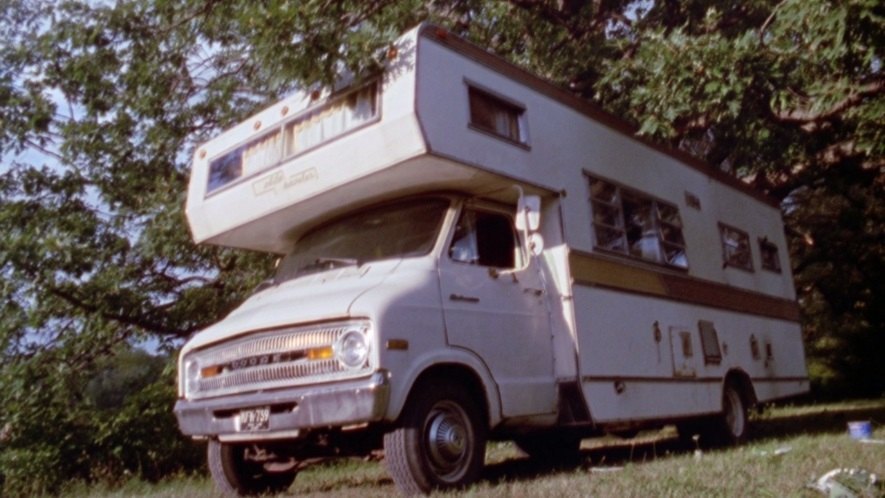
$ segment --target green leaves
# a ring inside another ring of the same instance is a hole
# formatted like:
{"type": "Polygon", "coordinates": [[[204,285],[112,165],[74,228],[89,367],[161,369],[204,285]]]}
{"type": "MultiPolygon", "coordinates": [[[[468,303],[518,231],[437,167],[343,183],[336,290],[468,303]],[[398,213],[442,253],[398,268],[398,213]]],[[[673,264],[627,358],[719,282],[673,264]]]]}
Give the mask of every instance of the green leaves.
{"type": "Polygon", "coordinates": [[[375,70],[392,40],[422,20],[431,20],[637,124],[638,133],[699,155],[715,167],[735,172],[784,201],[813,370],[837,383],[880,393],[885,375],[869,352],[882,351],[882,260],[882,205],[885,97],[882,44],[885,21],[876,0],[785,0],[636,2],[631,0],[592,2],[441,0],[216,2],[161,0],[104,2],[12,0],[0,10],[0,264],[0,425],[10,421],[25,428],[12,447],[0,447],[0,472],[25,479],[23,462],[42,461],[64,478],[102,473],[77,455],[98,444],[118,469],[144,464],[154,433],[134,425],[143,411],[168,434],[176,434],[167,410],[171,397],[171,372],[127,398],[118,418],[102,419],[100,429],[77,422],[96,414],[84,388],[103,359],[119,357],[126,344],[148,339],[172,351],[185,337],[229,312],[271,271],[273,256],[192,245],[182,212],[190,159],[197,144],[295,88],[329,85],[341,71],[361,74],[375,70]]]}

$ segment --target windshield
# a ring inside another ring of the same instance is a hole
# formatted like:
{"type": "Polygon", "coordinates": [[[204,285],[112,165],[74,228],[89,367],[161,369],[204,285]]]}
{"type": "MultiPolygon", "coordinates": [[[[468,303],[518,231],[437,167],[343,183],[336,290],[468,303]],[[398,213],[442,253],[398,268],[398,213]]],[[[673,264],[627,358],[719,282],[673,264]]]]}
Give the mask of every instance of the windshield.
{"type": "Polygon", "coordinates": [[[280,262],[275,279],[275,284],[308,274],[343,266],[359,266],[365,263],[378,260],[419,256],[429,253],[433,246],[449,201],[441,198],[428,199],[424,198],[388,204],[349,215],[321,226],[307,233],[296,242],[294,249],[280,262]]]}

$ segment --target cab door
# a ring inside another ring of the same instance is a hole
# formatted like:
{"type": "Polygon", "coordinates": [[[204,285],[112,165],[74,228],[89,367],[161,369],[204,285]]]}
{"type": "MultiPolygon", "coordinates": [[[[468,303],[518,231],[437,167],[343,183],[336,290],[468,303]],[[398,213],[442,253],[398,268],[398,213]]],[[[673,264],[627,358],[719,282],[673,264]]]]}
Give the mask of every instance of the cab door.
{"type": "Polygon", "coordinates": [[[546,303],[547,296],[538,269],[521,248],[510,213],[492,207],[467,205],[462,209],[440,263],[440,279],[448,343],[452,346],[464,348],[478,355],[490,370],[497,384],[505,417],[554,413],[556,401],[549,314],[546,303]]]}

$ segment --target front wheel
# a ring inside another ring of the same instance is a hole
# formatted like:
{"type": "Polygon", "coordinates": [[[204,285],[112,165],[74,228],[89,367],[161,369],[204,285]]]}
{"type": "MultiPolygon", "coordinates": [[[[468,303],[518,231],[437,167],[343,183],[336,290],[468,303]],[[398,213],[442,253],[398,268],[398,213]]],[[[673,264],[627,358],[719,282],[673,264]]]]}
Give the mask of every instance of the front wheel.
{"type": "Polygon", "coordinates": [[[401,492],[407,495],[423,494],[435,490],[442,490],[462,487],[473,482],[478,478],[484,464],[486,430],[481,411],[475,400],[461,389],[451,385],[445,384],[440,386],[426,385],[418,388],[404,411],[401,426],[384,436],[385,459],[388,471],[401,492]]]}
{"type": "Polygon", "coordinates": [[[215,440],[210,440],[207,449],[207,459],[210,473],[217,488],[225,496],[247,496],[282,492],[289,488],[294,480],[296,475],[295,471],[273,473],[266,470],[263,463],[250,458],[250,446],[226,444],[215,440]]]}

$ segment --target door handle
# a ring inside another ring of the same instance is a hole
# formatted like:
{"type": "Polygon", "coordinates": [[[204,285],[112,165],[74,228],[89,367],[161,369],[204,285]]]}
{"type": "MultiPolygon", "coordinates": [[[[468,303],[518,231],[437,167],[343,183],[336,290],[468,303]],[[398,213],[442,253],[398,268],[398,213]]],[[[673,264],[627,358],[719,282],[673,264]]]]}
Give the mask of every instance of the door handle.
{"type": "Polygon", "coordinates": [[[473,303],[477,303],[481,300],[478,297],[466,296],[458,294],[450,294],[450,300],[457,301],[469,302],[473,303]]]}

